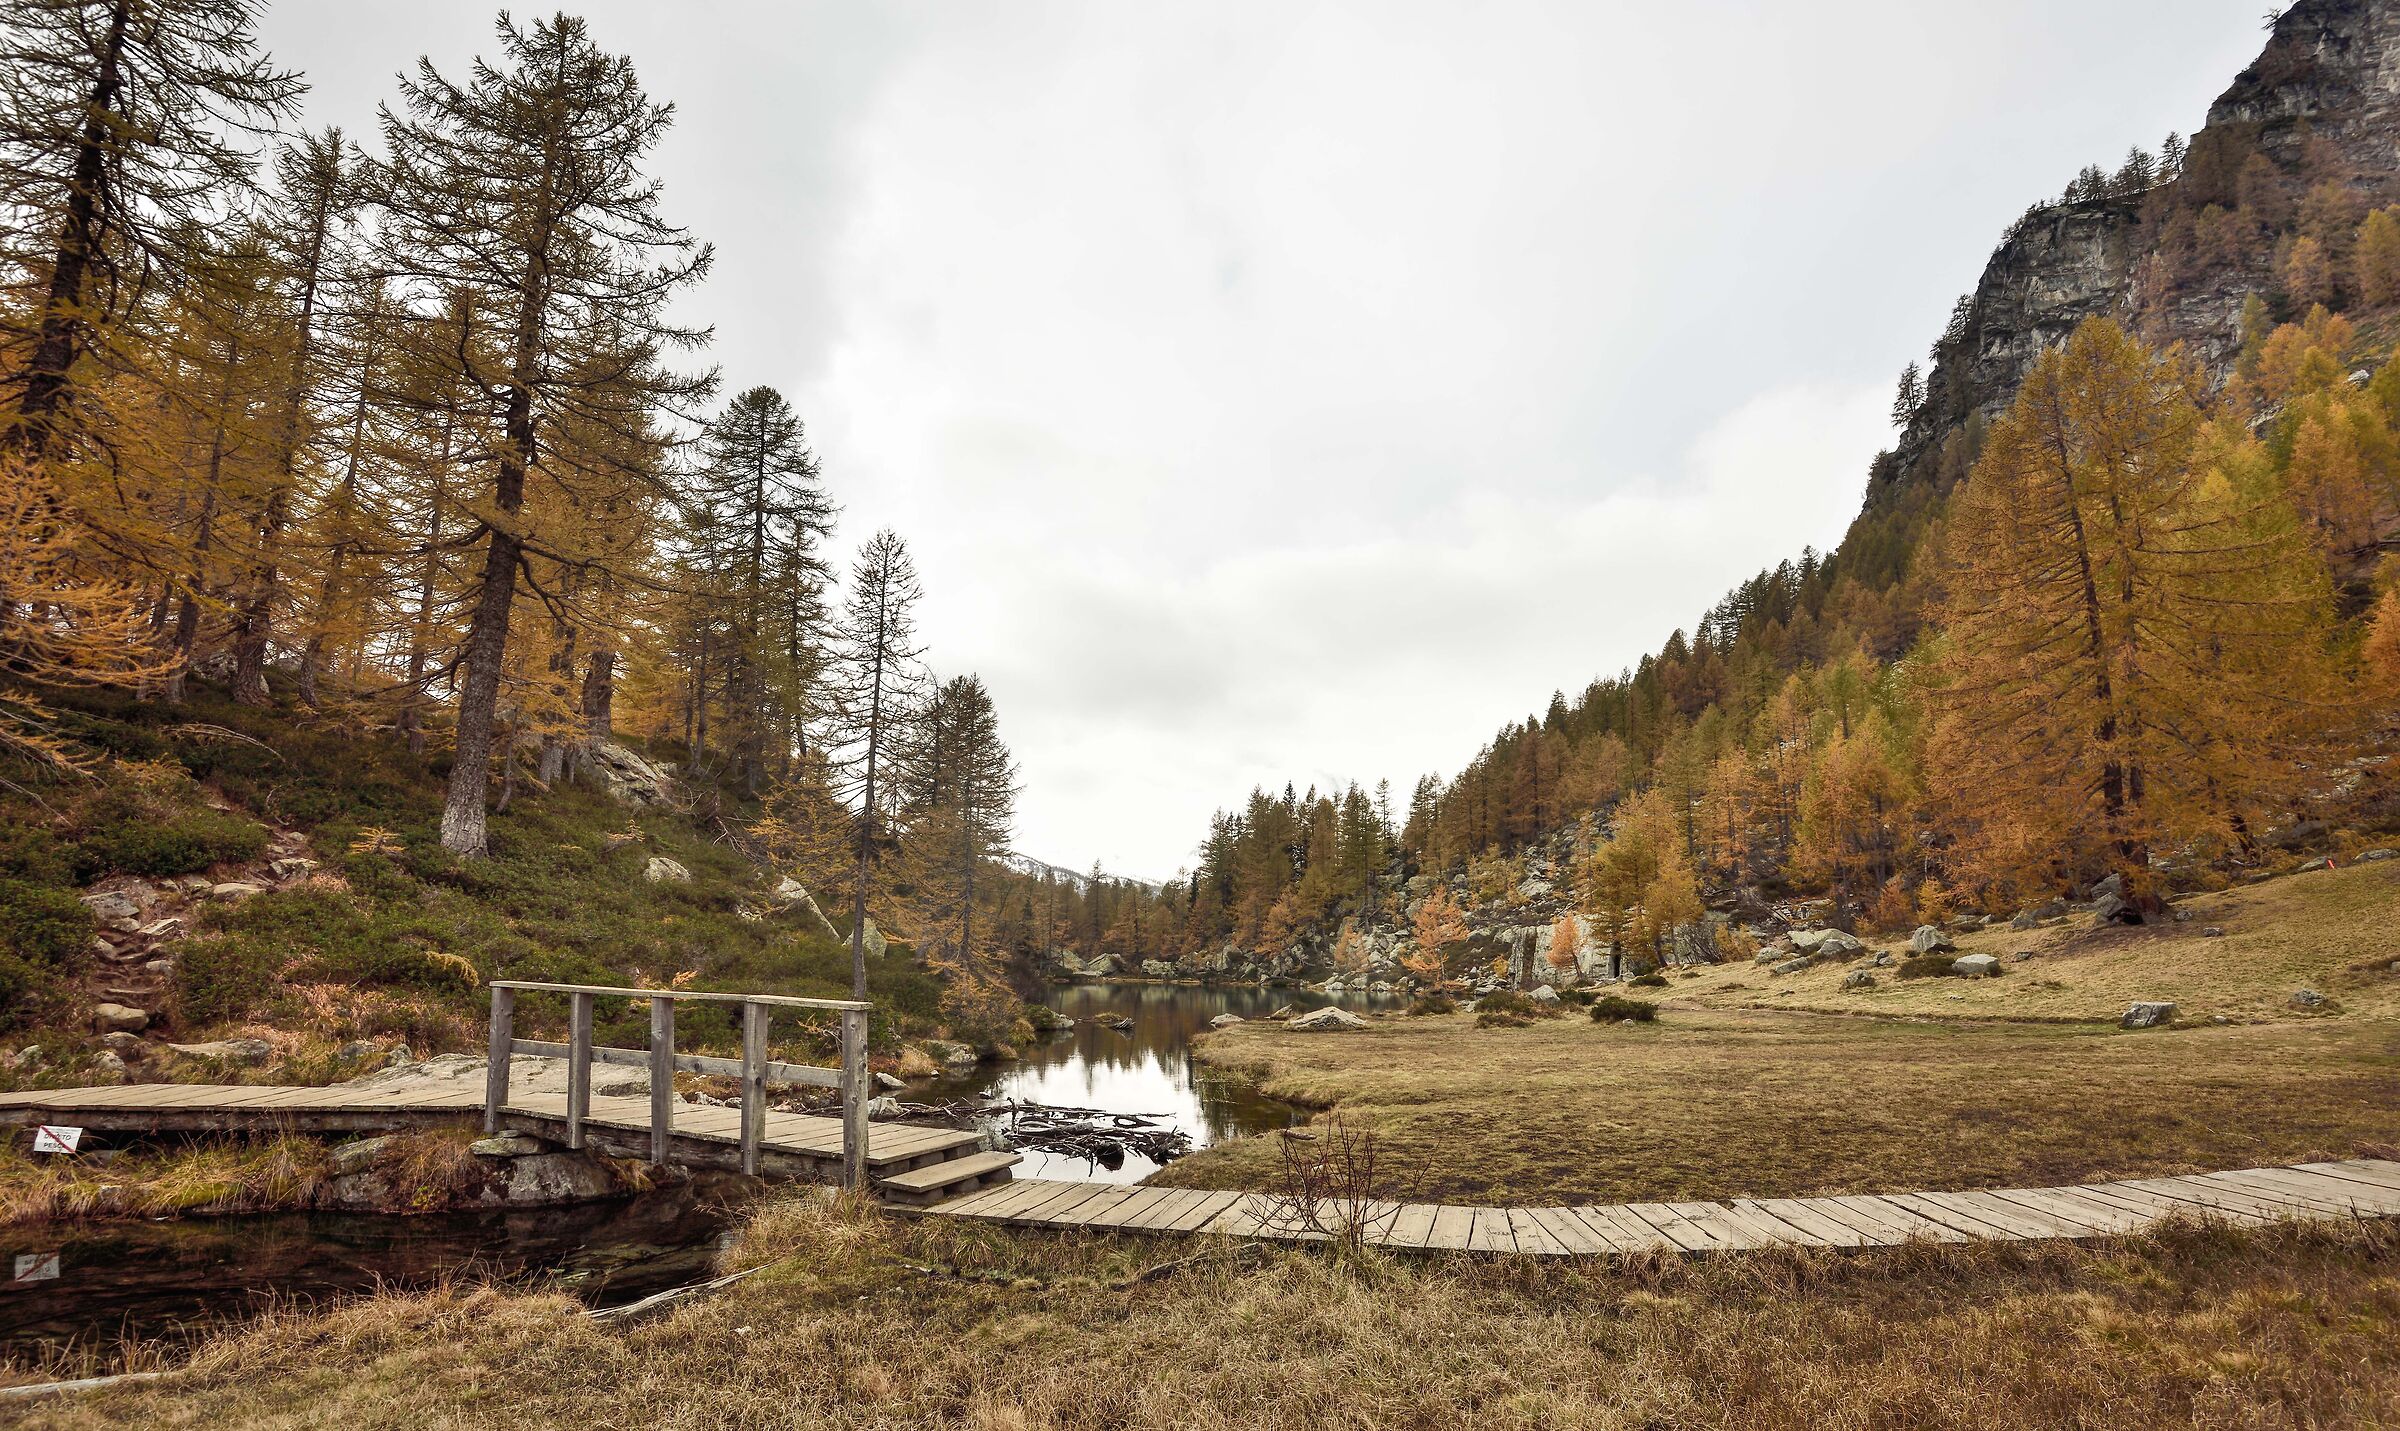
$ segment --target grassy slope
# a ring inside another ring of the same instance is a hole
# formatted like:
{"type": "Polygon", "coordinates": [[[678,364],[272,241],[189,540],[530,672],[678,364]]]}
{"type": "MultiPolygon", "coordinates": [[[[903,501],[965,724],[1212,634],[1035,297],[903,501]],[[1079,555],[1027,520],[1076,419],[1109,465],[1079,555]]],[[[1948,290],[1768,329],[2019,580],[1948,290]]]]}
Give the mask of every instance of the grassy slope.
{"type": "MultiPolygon", "coordinates": [[[[1894,979],[1889,969],[1873,970],[1880,987],[1862,991],[1842,989],[1843,977],[1862,964],[1832,964],[1778,977],[1750,964],[1718,966],[1672,984],[1674,997],[1713,1005],[1821,1009],[1941,1017],[2115,1021],[2133,1000],[2162,999],[2178,1002],[2182,1019],[2284,1020],[2295,1016],[2289,997],[2305,986],[2333,1000],[2318,1014],[2400,1019],[2400,860],[2295,875],[2216,894],[2195,895],[2178,907],[2191,913],[2189,921],[2141,928],[2092,929],[2086,916],[2025,933],[1996,928],[1957,936],[1960,952],[1995,954],[2006,972],[1993,980],[1894,979]],[[2221,939],[2204,936],[2210,926],[2224,930],[2221,939]]],[[[1873,942],[1905,954],[1900,941],[1873,942]]]]}
{"type": "MultiPolygon", "coordinates": [[[[319,873],[240,903],[201,901],[188,908],[193,932],[161,951],[177,958],[157,1032],[179,1040],[241,1033],[267,1037],[289,1056],[283,1068],[330,1075],[325,1050],[351,1038],[407,1039],[417,1051],[480,1047],[481,979],[498,976],[603,983],[658,981],[689,972],[695,986],[845,997],[847,951],[788,915],[749,918],[765,904],[763,878],[701,822],[668,809],[635,810],[581,787],[521,788],[510,811],[491,817],[492,859],[460,862],[437,845],[442,765],[413,762],[399,741],[292,710],[256,711],[205,700],[179,711],[91,696],[66,712],[69,733],[114,757],[97,781],[58,782],[0,799],[0,880],[65,891],[127,871],[124,850],[166,860],[134,836],[198,818],[303,832],[319,873]],[[641,871],[653,853],[680,861],[694,874],[689,884],[646,882],[641,871]],[[383,830],[384,853],[354,853],[354,843],[383,830]],[[632,830],[641,838],[611,852],[608,839],[632,830]],[[262,745],[209,733],[203,726],[234,731],[262,745]]],[[[97,1043],[79,1024],[88,998],[56,991],[127,978],[86,958],[50,975],[50,994],[26,1000],[8,1046],[40,1041],[52,1055],[39,1082],[76,1081],[97,1043]]],[[[938,1017],[938,987],[897,955],[871,975],[881,1040],[895,1025],[922,1030],[938,1017]]],[[[678,1033],[688,1047],[732,1046],[731,1016],[712,1006],[691,1010],[678,1033]]],[[[639,1012],[612,1006],[601,1011],[603,1041],[645,1043],[639,1012]]],[[[564,1019],[562,1010],[532,999],[519,1016],[537,1030],[564,1019]]],[[[196,867],[213,878],[256,872],[219,862],[196,867]]],[[[173,1068],[147,1067],[136,1076],[173,1076],[173,1068]]],[[[148,876],[185,872],[172,867],[132,871],[148,876]]]]}
{"type": "Polygon", "coordinates": [[[767,1212],[734,1255],[770,1270],[645,1327],[596,1327],[560,1299],[479,1292],[378,1300],[324,1317],[300,1315],[209,1347],[175,1381],[42,1405],[27,1424],[52,1427],[930,1426],[992,1428],[1685,1427],[2366,1426],[2400,1419],[2400,1250],[2387,1227],[2266,1232],[2176,1231],[2098,1251],[2037,1245],[1573,1267],[1460,1260],[1407,1264],[1209,1245],[1178,1269],[1136,1282],[1131,1274],[1194,1249],[1155,1242],[1020,1237],[928,1220],[864,1219],[797,1201],[767,1212]]]}

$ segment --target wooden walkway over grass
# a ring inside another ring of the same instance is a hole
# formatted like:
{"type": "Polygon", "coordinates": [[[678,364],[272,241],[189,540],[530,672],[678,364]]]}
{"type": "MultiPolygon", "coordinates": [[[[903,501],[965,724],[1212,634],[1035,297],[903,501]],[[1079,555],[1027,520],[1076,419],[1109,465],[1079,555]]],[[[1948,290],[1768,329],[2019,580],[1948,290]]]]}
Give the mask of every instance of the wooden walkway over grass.
{"type": "MultiPolygon", "coordinates": [[[[1463,1252],[1559,1257],[1740,1251],[1779,1247],[1866,1248],[1909,1243],[2102,1238],[2134,1233],[2171,1218],[2212,1218],[2240,1224],[2400,1216],[2400,1161],[2357,1160],[2042,1188],[1538,1208],[1378,1203],[1358,1218],[1366,1242],[1404,1252],[1463,1252]]],[[[1220,1235],[1290,1241],[1320,1241],[1349,1220],[1333,1206],[1310,1211],[1268,1194],[1009,1178],[1015,1154],[982,1152],[972,1132],[887,1123],[868,1125],[867,1161],[878,1194],[919,1211],[1040,1230],[1220,1235]]],[[[0,1094],[0,1124],[53,1122],[111,1131],[213,1131],[375,1132],[480,1119],[487,1111],[477,1091],[233,1085],[133,1084],[0,1094]]],[[[762,1130],[761,1171],[831,1183],[843,1177],[844,1122],[837,1117],[768,1112],[762,1130]]],[[[739,1168],[742,1162],[742,1110],[676,1102],[667,1159],[679,1165],[739,1168]]],[[[582,1126],[587,1146],[622,1157],[646,1156],[654,1147],[651,1099],[592,1096],[582,1126]]],[[[527,1093],[500,1108],[499,1125],[563,1143],[569,1117],[566,1095],[527,1093]]]]}
{"type": "MultiPolygon", "coordinates": [[[[1780,1247],[1865,1248],[1910,1243],[2102,1238],[2137,1232],[2171,1218],[2210,1218],[2242,1223],[2400,1216],[2400,1161],[2351,1161],[2046,1188],[1829,1197],[1536,1208],[1373,1203],[1358,1221],[1365,1241],[1398,1251],[1487,1253],[1553,1257],[1742,1251],[1780,1247]]],[[[1023,1179],[950,1199],[928,1212],[1039,1229],[1213,1234],[1280,1240],[1322,1240],[1349,1219],[1311,1212],[1269,1195],[1023,1179]]]]}

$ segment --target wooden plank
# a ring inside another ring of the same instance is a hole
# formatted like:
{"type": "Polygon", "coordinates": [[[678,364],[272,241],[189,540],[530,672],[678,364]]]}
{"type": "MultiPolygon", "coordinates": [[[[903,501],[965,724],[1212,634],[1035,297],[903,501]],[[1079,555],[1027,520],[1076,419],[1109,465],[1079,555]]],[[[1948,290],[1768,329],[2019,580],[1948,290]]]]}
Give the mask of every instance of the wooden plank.
{"type": "Polygon", "coordinates": [[[1478,1206],[1472,1208],[1473,1221],[1468,1234],[1467,1251],[1491,1254],[1515,1254],[1517,1245],[1504,1208],[1478,1206]]]}
{"type": "Polygon", "coordinates": [[[1718,1250],[1723,1245],[1720,1235],[1693,1223],[1665,1203],[1636,1203],[1624,1205],[1624,1211],[1656,1229],[1681,1249],[1688,1252],[1708,1252],[1718,1250]]]}
{"type": "Polygon", "coordinates": [[[2078,1185],[2069,1190],[2079,1195],[2126,1207],[2136,1212],[2147,1214],[2155,1221],[2171,1218],[2198,1219],[2215,1218],[2246,1224],[2257,1224],[2274,1220],[2252,1215],[2202,1207],[2184,1200],[2162,1196],[2120,1183],[2104,1183],[2089,1185],[2078,1185]]]}
{"type": "Polygon", "coordinates": [[[1720,1206],[1719,1219],[1741,1228],[1760,1245],[1820,1248],[1831,1245],[1824,1240],[1784,1222],[1753,1206],[1737,1206],[1728,1204],[1720,1206]]]}
{"type": "Polygon", "coordinates": [[[986,1216],[989,1209],[1026,1184],[1016,1181],[1008,1181],[989,1185],[926,1207],[923,1211],[945,1215],[978,1218],[986,1216]]]}
{"type": "Polygon", "coordinates": [[[483,1107],[485,1134],[490,1135],[500,1132],[499,1118],[502,1109],[509,1105],[512,1041],[512,1021],[516,990],[496,984],[491,988],[487,1061],[483,1107]]]}
{"type": "MultiPolygon", "coordinates": [[[[2338,1187],[2330,1193],[2304,1183],[2288,1182],[2273,1172],[2245,1170],[2198,1175],[2200,1180],[2261,1197],[2279,1199],[2297,1211],[2321,1216],[2344,1217],[2357,1215],[2362,1209],[2360,1201],[2343,1194],[2338,1187]]],[[[2371,1213],[2379,1209],[2366,1208],[2371,1213]]]]}
{"type": "Polygon", "coordinates": [[[1088,1218],[1090,1225],[1117,1230],[1131,1229],[1139,1219],[1157,1213],[1161,1202],[1167,1198],[1171,1190],[1136,1185],[1125,1189],[1127,1196],[1114,1204],[1099,1210],[1088,1218]]]}
{"type": "Polygon", "coordinates": [[[1583,1205],[1573,1209],[1584,1221],[1613,1236],[1627,1252],[1679,1253],[1684,1250],[1681,1245],[1648,1222],[1634,1215],[1624,1205],[1583,1205]]]}
{"type": "Polygon", "coordinates": [[[1382,1244],[1403,1251],[1422,1250],[1430,1234],[1438,1208],[1427,1204],[1407,1204],[1402,1207],[1390,1226],[1384,1230],[1381,1238],[1382,1244]]]}
{"type": "Polygon", "coordinates": [[[2091,1200],[2075,1199],[2056,1189],[1992,1189],[1987,1195],[2021,1207],[2071,1221],[2089,1230],[2082,1236],[2112,1236],[2137,1231],[2148,1224],[2148,1219],[2127,1210],[2091,1200]]]}
{"type": "Polygon", "coordinates": [[[1474,1209],[1466,1207],[1445,1205],[1438,1208],[1429,1230],[1424,1246],[1427,1250],[1463,1252],[1468,1249],[1474,1221],[1474,1209]]]}
{"type": "Polygon", "coordinates": [[[1761,1248],[1791,1245],[1789,1240],[1761,1224],[1752,1224],[1737,1212],[1720,1204],[1700,1202],[1679,1202],[1668,1205],[1696,1226],[1718,1237],[1724,1250],[1755,1250],[1761,1248]]]}
{"type": "Polygon", "coordinates": [[[2327,1198],[2346,1198],[2382,1213],[2400,1213],[2400,1189],[2362,1183],[2324,1172],[2306,1172],[2298,1167],[2259,1167],[2250,1171],[2259,1175],[2274,1174],[2282,1179],[2296,1179],[2291,1185],[2313,1188],[2327,1198]]]}
{"type": "Polygon", "coordinates": [[[1584,1257],[1610,1254],[1615,1250],[1613,1244],[1599,1236],[1590,1226],[1563,1208],[1540,1208],[1529,1210],[1529,1215],[1570,1255],[1584,1257]]]}
{"type": "Polygon", "coordinates": [[[2029,1240],[2038,1235],[2022,1232],[2005,1223],[1950,1207],[1919,1194],[1909,1193],[1878,1194],[1879,1199],[1915,1213],[1929,1221],[1950,1227],[1976,1240],[2029,1240]]]}
{"type": "Polygon", "coordinates": [[[1060,1190],[1052,1196],[1019,1209],[1012,1214],[1012,1219],[1046,1226],[1073,1225],[1074,1211],[1109,1190],[1105,1184],[1071,1182],[1059,1184],[1060,1190]]]}
{"type": "Polygon", "coordinates": [[[974,1214],[979,1217],[1007,1221],[1015,1211],[1056,1196],[1066,1185],[1056,1181],[1035,1179],[1019,1179],[1000,1185],[992,1199],[979,1201],[974,1214]]]}
{"type": "Polygon", "coordinates": [[[1161,1230],[1179,1215],[1212,1195],[1200,1190],[1188,1189],[1153,1189],[1162,1194],[1138,1216],[1127,1221],[1124,1225],[1130,1230],[1152,1231],[1161,1230]]]}
{"type": "Polygon", "coordinates": [[[1219,1191],[1205,1194],[1198,1200],[1162,1217],[1155,1225],[1158,1231],[1177,1233],[1197,1232],[1208,1227],[1230,1208],[1241,1201],[1244,1195],[1237,1192],[1219,1191]]]}
{"type": "Polygon", "coordinates": [[[1131,1199],[1143,1189],[1101,1184],[1099,1192],[1068,1207],[1057,1204],[1047,1205],[1036,1213],[1043,1225],[1081,1229],[1099,1226],[1107,1213],[1131,1199]]]}
{"type": "Polygon", "coordinates": [[[1964,1242],[1968,1235],[1873,1196],[1844,1195],[1800,1200],[1802,1205],[1824,1218],[1855,1229],[1864,1240],[1860,1246],[1899,1246],[1915,1240],[1939,1242],[1964,1242]]]}
{"type": "Polygon", "coordinates": [[[642,989],[506,980],[493,980],[488,986],[497,990],[550,992],[650,1000],[658,999],[706,1002],[752,1002],[779,1007],[794,1007],[827,1011],[869,1011],[873,1006],[869,1002],[707,991],[642,989]]]}
{"type": "Polygon", "coordinates": [[[2056,1215],[2043,1213],[1993,1197],[1981,1191],[1924,1193],[1920,1195],[1943,1205],[2007,1228],[2029,1239],[2089,1236],[2097,1231],[2088,1224],[2056,1215]]]}
{"type": "Polygon", "coordinates": [[[1511,1208],[1503,1210],[1516,1248],[1520,1255],[1543,1257],[1562,1257],[1570,1255],[1570,1249],[1527,1208],[1511,1208]]]}
{"type": "Polygon", "coordinates": [[[1265,1224],[1275,1216],[1274,1200],[1257,1194],[1241,1194],[1197,1230],[1214,1234],[1238,1237],[1256,1237],[1267,1231],[1265,1224]]]}
{"type": "Polygon", "coordinates": [[[2193,1178],[2129,1179],[2121,1185],[2192,1203],[2201,1207],[2240,1213],[2273,1221],[2290,1220],[2294,1210],[2288,1203],[2193,1178]]]}
{"type": "Polygon", "coordinates": [[[2319,1162],[2294,1165],[2295,1170],[2400,1190],[2400,1164],[2370,1160],[2348,1160],[2333,1162],[2319,1162]]]}

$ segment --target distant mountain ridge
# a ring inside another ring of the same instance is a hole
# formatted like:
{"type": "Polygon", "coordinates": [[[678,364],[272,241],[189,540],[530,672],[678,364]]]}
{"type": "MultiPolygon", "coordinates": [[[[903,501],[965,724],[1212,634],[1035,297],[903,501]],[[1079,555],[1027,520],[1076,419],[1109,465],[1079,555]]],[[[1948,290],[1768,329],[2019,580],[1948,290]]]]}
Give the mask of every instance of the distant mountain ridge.
{"type": "MultiPolygon", "coordinates": [[[[1052,879],[1080,893],[1089,891],[1094,881],[1092,872],[1081,872],[1055,865],[1022,853],[1011,853],[1000,857],[1000,863],[1018,873],[1037,880],[1052,879]]],[[[1163,887],[1163,881],[1146,880],[1099,870],[1100,877],[1112,884],[1131,886],[1154,892],[1163,887]]]]}

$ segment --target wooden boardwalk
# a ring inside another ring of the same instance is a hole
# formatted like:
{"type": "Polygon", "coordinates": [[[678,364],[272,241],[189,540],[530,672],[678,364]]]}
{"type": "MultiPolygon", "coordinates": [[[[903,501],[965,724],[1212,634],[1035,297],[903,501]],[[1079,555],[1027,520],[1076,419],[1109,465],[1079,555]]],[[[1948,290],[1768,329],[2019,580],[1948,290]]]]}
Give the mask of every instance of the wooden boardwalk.
{"type": "MultiPolygon", "coordinates": [[[[109,1131],[181,1132],[250,1130],[313,1133],[374,1133],[445,1124],[470,1126],[485,1114],[481,1088],[402,1091],[335,1086],[128,1084],[104,1087],[0,1094],[0,1124],[51,1122],[109,1131]]],[[[976,1133],[901,1124],[869,1124],[866,1159],[874,1179],[894,1181],[893,1193],[937,1194],[1004,1176],[1015,1155],[985,1155],[976,1133]]],[[[838,1182],[843,1156],[843,1124],[839,1118],[769,1111],[764,1117],[763,1172],[838,1182]]],[[[685,1166],[740,1167],[740,1109],[675,1102],[669,1161],[685,1166]]],[[[587,1144],[611,1156],[642,1157],[651,1152],[652,1104],[647,1097],[592,1096],[584,1126],[587,1144]]],[[[500,1109],[500,1126],[562,1142],[568,1112],[566,1094],[523,1093],[500,1109]]]]}
{"type": "MultiPolygon", "coordinates": [[[[2137,1232],[2170,1218],[2212,1218],[2239,1224],[2400,1216],[2400,1161],[2355,1160],[2045,1188],[1536,1208],[1381,1203],[1365,1211],[1365,1239],[1394,1250],[1564,1257],[1659,1253],[1695,1254],[1780,1247],[1865,1248],[1907,1243],[2101,1238],[2137,1232]]],[[[1222,1235],[1294,1241],[1322,1240],[1330,1217],[1309,1218],[1271,1195],[1048,1180],[1010,1180],[1014,1154],[982,1152],[975,1133],[884,1122],[868,1125],[867,1160],[878,1193],[923,1212],[1035,1229],[1222,1235]]],[[[485,1111],[479,1091],[459,1088],[407,1091],[335,1086],[131,1084],[0,1094],[0,1123],[59,1122],[108,1131],[215,1131],[374,1132],[477,1121],[485,1111]]],[[[842,1171],[843,1125],[839,1118],[769,1111],[763,1123],[762,1171],[835,1183],[842,1171]]],[[[669,1161],[688,1166],[740,1167],[741,1112],[736,1108],[675,1102],[669,1161]]],[[[584,1127],[587,1144],[606,1154],[639,1158],[653,1149],[650,1098],[592,1096],[584,1127]]],[[[567,1095],[527,1092],[500,1109],[500,1126],[560,1142],[568,1119],[567,1095]]]]}
{"type": "MultiPolygon", "coordinates": [[[[1456,1252],[1568,1257],[1655,1253],[1696,1254],[1786,1247],[1851,1248],[1894,1246],[1917,1240],[1950,1242],[2101,1238],[2137,1232],[2171,1218],[2216,1219],[2242,1224],[2400,1216],[2400,1161],[2351,1161],[2061,1187],[1962,1192],[1536,1208],[1374,1203],[1362,1219],[1366,1241],[1402,1252],[1456,1252]]],[[[1269,1195],[1023,1179],[952,1198],[926,1212],[1037,1229],[1218,1235],[1298,1241],[1321,1240],[1331,1216],[1311,1218],[1269,1195]]]]}

